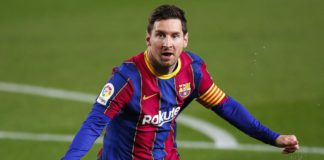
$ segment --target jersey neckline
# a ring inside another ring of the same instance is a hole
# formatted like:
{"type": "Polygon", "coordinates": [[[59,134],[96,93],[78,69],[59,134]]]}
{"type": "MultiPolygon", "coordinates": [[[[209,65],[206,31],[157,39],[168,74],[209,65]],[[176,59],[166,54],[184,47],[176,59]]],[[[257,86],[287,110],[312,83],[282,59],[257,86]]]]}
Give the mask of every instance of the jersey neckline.
{"type": "Polygon", "coordinates": [[[168,79],[173,77],[180,71],[181,67],[181,61],[179,56],[178,60],[178,63],[176,68],[172,73],[166,74],[161,74],[156,71],[151,64],[148,58],[148,50],[145,50],[144,55],[145,63],[148,68],[152,74],[161,79],[168,79]]]}

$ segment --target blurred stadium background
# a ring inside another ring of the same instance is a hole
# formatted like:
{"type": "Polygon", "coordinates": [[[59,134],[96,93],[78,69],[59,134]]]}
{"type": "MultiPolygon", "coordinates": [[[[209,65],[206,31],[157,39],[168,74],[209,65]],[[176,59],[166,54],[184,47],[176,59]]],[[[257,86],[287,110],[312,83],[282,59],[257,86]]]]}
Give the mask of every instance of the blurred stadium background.
{"type": "MultiPolygon", "coordinates": [[[[0,6],[0,82],[5,82],[55,88],[94,94],[99,93],[103,85],[110,75],[112,67],[119,65],[122,61],[146,48],[144,41],[148,14],[158,5],[168,3],[178,5],[186,11],[190,36],[189,50],[198,53],[205,61],[216,82],[225,92],[238,100],[264,124],[281,133],[295,133],[303,146],[314,147],[324,147],[323,107],[324,103],[324,44],[324,0],[257,0],[177,1],[110,1],[98,0],[94,1],[78,0],[3,0],[0,6]]],[[[91,104],[86,103],[4,91],[0,89],[0,131],[59,134],[74,134],[77,130],[91,108],[91,104]]],[[[0,159],[6,160],[21,159],[27,160],[42,159],[58,159],[66,152],[69,142],[53,142],[0,138],[0,159]]],[[[319,160],[324,158],[324,153],[298,153],[291,155],[284,155],[278,152],[223,150],[217,149],[197,149],[179,148],[182,159],[194,160],[198,159],[241,160],[256,159],[271,160],[275,159],[290,160],[308,159],[319,160]]],[[[224,129],[233,135],[240,144],[262,144],[241,133],[211,112],[194,103],[183,113],[211,123],[224,129]]],[[[178,141],[201,141],[212,142],[209,138],[197,131],[179,124],[178,141]]],[[[101,144],[96,144],[84,159],[94,159],[101,144]]]]}

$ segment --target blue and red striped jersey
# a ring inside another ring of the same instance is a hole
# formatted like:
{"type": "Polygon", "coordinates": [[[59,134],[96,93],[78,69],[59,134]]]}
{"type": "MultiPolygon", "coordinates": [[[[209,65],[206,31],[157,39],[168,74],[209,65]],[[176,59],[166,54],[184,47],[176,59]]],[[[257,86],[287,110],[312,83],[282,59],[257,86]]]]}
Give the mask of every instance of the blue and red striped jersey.
{"type": "Polygon", "coordinates": [[[191,101],[201,96],[198,101],[208,107],[214,106],[220,103],[225,99],[225,95],[214,83],[207,71],[204,63],[199,57],[192,53],[188,52],[182,52],[178,61],[178,64],[174,72],[168,75],[159,75],[153,68],[149,62],[147,56],[147,52],[143,52],[131,58],[115,69],[112,77],[105,86],[101,94],[96,102],[106,107],[105,114],[112,120],[107,128],[104,140],[102,156],[108,158],[118,157],[122,159],[157,159],[165,157],[165,159],[178,159],[177,146],[175,141],[176,135],[176,125],[175,120],[181,111],[186,108],[191,101]]]}
{"type": "Polygon", "coordinates": [[[116,159],[131,160],[150,160],[157,159],[174,160],[181,159],[177,150],[176,137],[176,118],[188,105],[191,101],[196,100],[204,106],[210,109],[247,134],[266,143],[273,144],[275,140],[279,135],[264,126],[251,115],[237,102],[223,92],[213,81],[207,70],[204,62],[196,55],[188,51],[183,51],[178,60],[177,66],[173,72],[167,75],[161,75],[157,73],[151,65],[148,59],[147,50],[134,56],[115,68],[111,77],[104,86],[96,101],[92,110],[76,135],[69,149],[66,154],[62,159],[80,159],[90,149],[97,137],[101,134],[102,130],[106,127],[104,138],[103,146],[98,155],[98,159],[103,160],[112,160],[116,159]]]}

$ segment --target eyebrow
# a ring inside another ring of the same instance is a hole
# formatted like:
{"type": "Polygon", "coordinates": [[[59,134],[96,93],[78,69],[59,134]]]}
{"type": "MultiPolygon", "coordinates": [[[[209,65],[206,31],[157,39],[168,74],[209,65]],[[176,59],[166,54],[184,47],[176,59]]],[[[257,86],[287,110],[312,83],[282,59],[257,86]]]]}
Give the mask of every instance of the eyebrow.
{"type": "MultiPolygon", "coordinates": [[[[154,32],[161,33],[168,33],[162,30],[157,30],[154,32]]],[[[171,34],[181,34],[181,32],[171,32],[171,34]]]]}

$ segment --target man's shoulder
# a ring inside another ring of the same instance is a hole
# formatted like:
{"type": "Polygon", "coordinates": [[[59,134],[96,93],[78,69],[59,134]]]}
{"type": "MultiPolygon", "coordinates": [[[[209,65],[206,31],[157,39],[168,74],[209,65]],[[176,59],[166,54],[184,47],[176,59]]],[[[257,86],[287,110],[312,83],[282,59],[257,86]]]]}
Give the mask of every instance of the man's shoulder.
{"type": "Polygon", "coordinates": [[[130,76],[138,74],[139,71],[138,70],[137,64],[139,60],[140,60],[143,55],[143,52],[142,52],[140,53],[139,53],[122,62],[121,64],[113,69],[113,74],[118,73],[124,76],[125,77],[130,77],[130,76]]]}
{"type": "Polygon", "coordinates": [[[183,60],[188,61],[190,61],[191,65],[192,64],[196,63],[201,64],[205,62],[195,53],[190,51],[184,51],[185,54],[183,56],[183,60]]]}

